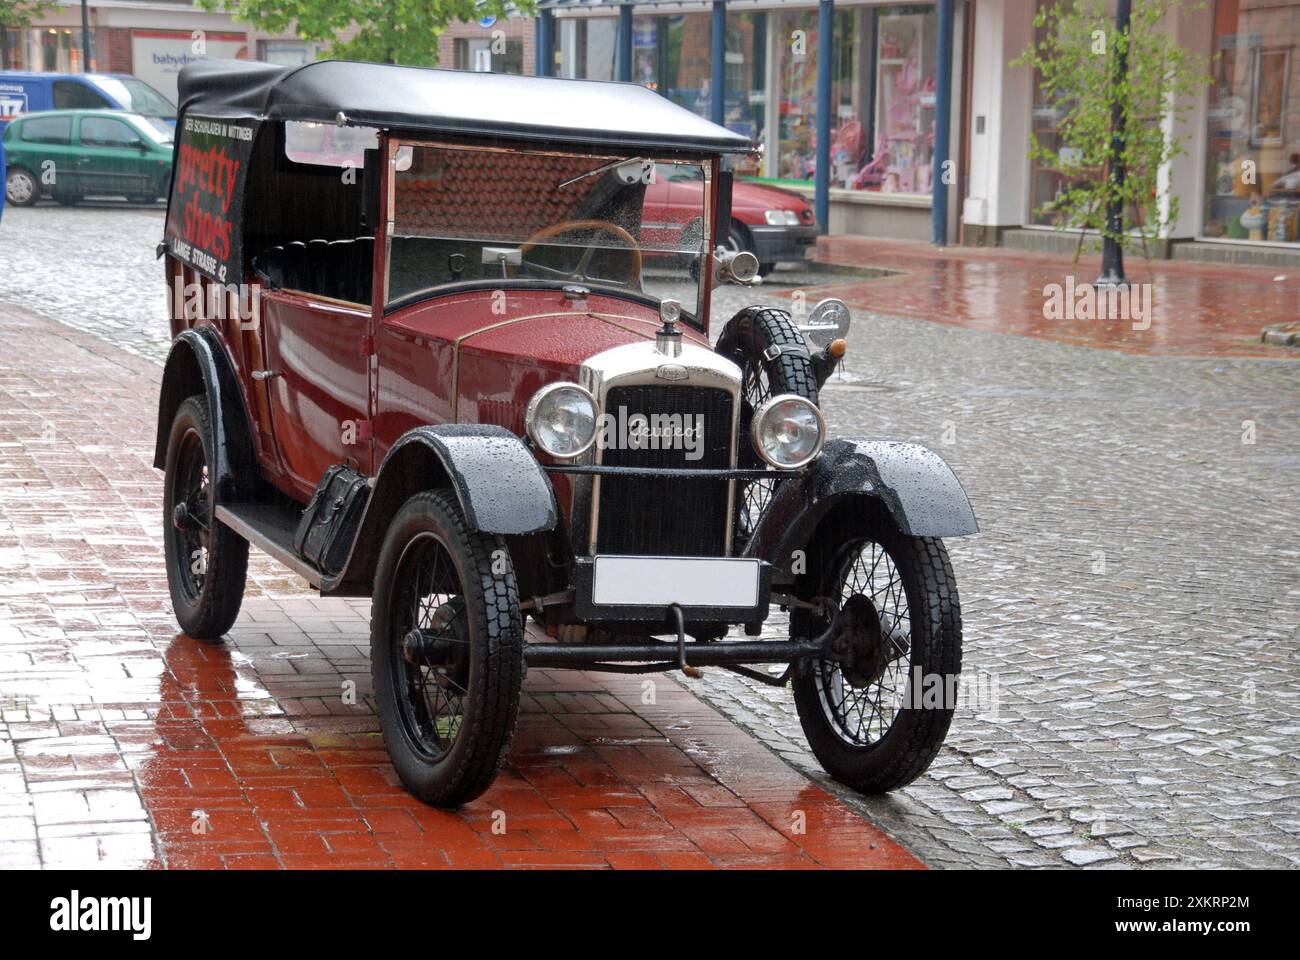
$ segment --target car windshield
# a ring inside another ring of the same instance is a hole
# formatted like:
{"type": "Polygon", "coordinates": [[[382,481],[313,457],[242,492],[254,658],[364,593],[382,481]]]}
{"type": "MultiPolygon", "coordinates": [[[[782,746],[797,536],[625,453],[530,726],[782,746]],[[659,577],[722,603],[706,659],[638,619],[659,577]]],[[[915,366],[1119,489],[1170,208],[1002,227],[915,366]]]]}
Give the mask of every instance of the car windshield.
{"type": "Polygon", "coordinates": [[[176,120],[176,107],[161,93],[142,81],[132,77],[94,77],[90,80],[108,96],[120,104],[123,109],[148,116],[176,120]]]}
{"type": "Polygon", "coordinates": [[[398,147],[393,203],[394,221],[390,245],[388,302],[410,297],[449,283],[508,279],[582,285],[609,293],[635,292],[659,299],[676,298],[686,312],[699,316],[708,216],[708,164],[698,160],[671,160],[634,156],[574,154],[509,149],[411,144],[398,147]]]}

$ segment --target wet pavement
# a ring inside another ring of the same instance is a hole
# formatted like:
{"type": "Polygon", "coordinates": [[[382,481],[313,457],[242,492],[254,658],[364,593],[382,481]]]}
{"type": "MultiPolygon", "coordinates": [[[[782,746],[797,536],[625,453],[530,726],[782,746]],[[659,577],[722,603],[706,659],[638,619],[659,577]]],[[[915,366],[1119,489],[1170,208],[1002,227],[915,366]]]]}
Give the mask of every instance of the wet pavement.
{"type": "Polygon", "coordinates": [[[253,555],[250,589],[238,622],[224,643],[205,644],[177,634],[167,594],[160,536],[161,481],[151,465],[158,366],[23,310],[0,306],[0,668],[0,867],[430,867],[542,867],[695,868],[920,867],[912,855],[707,704],[664,679],[532,670],[525,685],[519,726],[506,764],[488,793],[454,813],[427,808],[401,789],[383,747],[370,695],[367,602],[315,598],[265,558],[253,555]]]}
{"type": "MultiPolygon", "coordinates": [[[[1295,309],[1295,280],[1283,270],[1166,264],[1149,331],[1118,321],[1042,321],[1042,287],[1067,275],[1069,259],[833,239],[822,254],[898,271],[869,281],[780,270],[764,288],[725,290],[714,316],[756,299],[786,306],[838,292],[858,305],[847,364],[822,397],[831,433],[914,438],[938,450],[961,475],[982,524],[979,537],[949,543],[963,600],[966,644],[963,703],[945,748],[927,776],[886,798],[818,800],[827,816],[858,808],[931,866],[1295,866],[1300,864],[1300,555],[1300,371],[1295,352],[1257,344],[1259,326],[1295,309]]],[[[7,706],[0,761],[0,810],[0,855],[122,858],[146,863],[181,855],[203,780],[178,772],[156,797],[184,815],[159,830],[148,795],[129,791],[145,761],[183,771],[186,753],[222,784],[214,788],[251,832],[277,800],[301,817],[312,801],[292,789],[290,766],[383,779],[386,763],[354,725],[366,726],[363,609],[322,607],[270,562],[254,562],[254,595],[226,654],[173,637],[157,539],[157,482],[148,466],[156,366],[166,342],[165,311],[153,251],[160,211],[40,209],[7,212],[0,228],[0,301],[24,303],[61,278],[80,277],[84,286],[39,303],[45,313],[137,355],[77,337],[78,361],[49,365],[23,389],[24,420],[0,441],[1,691],[29,676],[41,678],[7,706]],[[260,775],[268,792],[234,801],[229,776],[260,775]],[[65,383],[87,384],[81,370],[94,368],[93,403],[68,401],[65,383]],[[357,679],[360,704],[335,715],[339,682],[357,679]],[[133,693],[108,703],[94,699],[96,684],[133,693]],[[111,494],[125,506],[77,512],[111,494]],[[79,835],[87,819],[117,827],[79,835]]],[[[752,765],[788,805],[826,784],[805,748],[788,693],[711,669],[701,681],[658,682],[658,708],[641,705],[639,687],[569,673],[546,679],[578,686],[529,711],[543,742],[521,739],[503,788],[548,792],[572,756],[592,761],[608,746],[572,719],[590,684],[603,685],[615,740],[664,737],[701,772],[753,807],[748,794],[725,778],[752,765]],[[709,707],[681,693],[684,684],[751,734],[736,741],[709,707]],[[685,711],[704,733],[673,733],[670,720],[685,711]]],[[[0,370],[7,386],[32,369],[13,357],[57,357],[59,349],[5,318],[0,370]]],[[[648,765],[610,771],[634,788],[646,776],[676,777],[679,757],[631,743],[648,765]]],[[[250,858],[286,855],[261,826],[264,839],[250,858]]],[[[355,825],[362,780],[342,785],[355,825]]],[[[462,824],[478,834],[485,821],[480,803],[462,824]]]]}

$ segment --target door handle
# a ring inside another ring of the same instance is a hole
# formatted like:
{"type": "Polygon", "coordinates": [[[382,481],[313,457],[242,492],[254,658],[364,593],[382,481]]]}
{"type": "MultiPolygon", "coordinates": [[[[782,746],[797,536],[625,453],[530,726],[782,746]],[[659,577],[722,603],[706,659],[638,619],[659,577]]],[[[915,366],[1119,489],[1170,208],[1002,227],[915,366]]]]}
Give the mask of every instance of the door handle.
{"type": "Polygon", "coordinates": [[[250,376],[257,381],[264,381],[275,377],[282,376],[282,372],[269,370],[252,370],[250,376]]]}

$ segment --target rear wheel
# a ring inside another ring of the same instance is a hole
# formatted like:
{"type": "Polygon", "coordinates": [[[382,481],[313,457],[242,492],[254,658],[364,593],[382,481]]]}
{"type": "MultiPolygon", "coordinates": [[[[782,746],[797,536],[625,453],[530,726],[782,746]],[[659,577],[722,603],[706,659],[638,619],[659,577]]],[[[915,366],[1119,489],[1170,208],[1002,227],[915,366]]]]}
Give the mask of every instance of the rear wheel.
{"type": "Polygon", "coordinates": [[[214,442],[206,402],[203,396],[192,396],[181,403],[173,420],[167,448],[164,485],[164,546],[169,588],[177,621],[186,635],[203,640],[219,639],[233,624],[239,612],[246,583],[248,543],[216,519],[215,485],[211,482],[210,467],[214,442]]]}
{"type": "Polygon", "coordinates": [[[470,530],[452,493],[438,491],[418,494],[407,501],[391,523],[378,563],[373,594],[371,648],[372,671],[382,730],[392,762],[406,788],[424,802],[438,806],[456,806],[478,797],[492,782],[509,745],[517,719],[523,674],[523,627],[513,566],[502,538],[470,530]]]}
{"type": "MultiPolygon", "coordinates": [[[[961,609],[951,567],[942,540],[905,536],[882,514],[850,521],[837,543],[820,548],[821,576],[808,578],[800,592],[831,599],[839,606],[842,626],[834,656],[807,660],[793,678],[793,693],[802,727],[815,756],[835,779],[867,794],[901,788],[924,772],[937,754],[949,728],[955,706],[956,683],[961,664],[961,609]]],[[[791,635],[814,636],[826,630],[829,620],[800,609],[791,614],[791,635]]]]}
{"type": "Polygon", "coordinates": [[[41,192],[39,184],[35,175],[23,167],[12,167],[7,171],[5,188],[7,201],[16,206],[34,206],[40,198],[41,192]]]}
{"type": "MultiPolygon", "coordinates": [[[[815,369],[804,338],[787,312],[779,309],[755,306],[741,311],[729,321],[716,345],[716,350],[742,368],[742,408],[740,422],[740,465],[751,469],[765,466],[748,439],[753,412],[770,396],[791,393],[818,404],[818,390],[815,369]]],[[[777,480],[746,481],[740,488],[738,499],[737,537],[742,540],[748,539],[771,498],[777,480]]]]}

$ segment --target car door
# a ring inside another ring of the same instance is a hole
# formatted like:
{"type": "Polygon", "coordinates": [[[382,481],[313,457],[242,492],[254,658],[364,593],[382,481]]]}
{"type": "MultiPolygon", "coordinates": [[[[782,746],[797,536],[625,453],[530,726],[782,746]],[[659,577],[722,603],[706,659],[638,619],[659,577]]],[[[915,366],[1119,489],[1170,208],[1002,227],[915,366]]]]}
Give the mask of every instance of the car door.
{"type": "Polygon", "coordinates": [[[370,308],[298,290],[263,291],[260,306],[266,370],[258,375],[267,385],[267,397],[279,460],[297,493],[305,498],[313,491],[327,468],[344,462],[364,473],[371,474],[370,385],[370,308]]]}
{"type": "Polygon", "coordinates": [[[92,114],[80,116],[79,135],[80,150],[76,158],[82,179],[82,192],[115,196],[124,196],[140,192],[144,183],[143,168],[147,159],[142,134],[122,118],[92,114]]]}

